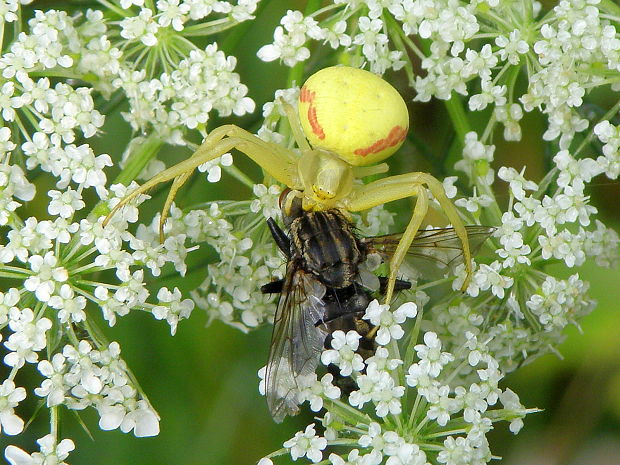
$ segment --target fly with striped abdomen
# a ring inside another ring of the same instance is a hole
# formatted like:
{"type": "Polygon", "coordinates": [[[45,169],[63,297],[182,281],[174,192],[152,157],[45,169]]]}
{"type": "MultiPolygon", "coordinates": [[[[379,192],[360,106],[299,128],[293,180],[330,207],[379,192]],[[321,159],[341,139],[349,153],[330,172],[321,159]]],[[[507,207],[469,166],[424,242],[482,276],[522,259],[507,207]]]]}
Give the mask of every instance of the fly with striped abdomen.
{"type": "MultiPolygon", "coordinates": [[[[284,417],[298,413],[298,380],[315,372],[322,349],[330,343],[331,335],[334,331],[357,331],[361,337],[358,351],[364,359],[374,354],[373,326],[362,317],[375,292],[384,293],[389,278],[372,275],[364,265],[369,253],[379,254],[384,261],[388,261],[400,239],[400,234],[366,238],[359,238],[352,223],[337,209],[321,211],[304,211],[294,198],[289,204],[289,215],[283,214],[283,221],[288,230],[288,236],[273,219],[268,219],[268,225],[276,243],[288,260],[284,279],[269,283],[261,287],[262,293],[279,293],[280,297],[274,319],[274,325],[265,379],[265,388],[269,409],[275,421],[280,422],[284,417]]],[[[428,259],[435,263],[450,265],[462,255],[462,249],[458,248],[458,236],[452,228],[419,231],[409,251],[410,256],[428,259]]],[[[494,229],[480,226],[468,226],[468,236],[474,248],[478,247],[494,229]]],[[[397,279],[394,290],[410,289],[411,283],[397,279]]],[[[340,380],[346,394],[354,383],[340,380]]],[[[337,379],[341,378],[336,370],[330,370],[337,379]]]]}

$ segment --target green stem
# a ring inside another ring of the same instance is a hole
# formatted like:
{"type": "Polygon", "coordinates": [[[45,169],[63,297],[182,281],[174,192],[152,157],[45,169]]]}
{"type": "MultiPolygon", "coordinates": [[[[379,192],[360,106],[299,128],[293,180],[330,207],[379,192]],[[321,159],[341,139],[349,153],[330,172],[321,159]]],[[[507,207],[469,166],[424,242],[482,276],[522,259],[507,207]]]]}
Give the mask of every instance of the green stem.
{"type": "Polygon", "coordinates": [[[0,266],[0,270],[6,270],[6,272],[13,272],[17,274],[21,277],[25,275],[32,275],[33,273],[32,271],[24,269],[25,268],[15,267],[16,266],[2,265],[4,266],[0,266]]]}
{"type": "Polygon", "coordinates": [[[453,91],[450,99],[445,101],[445,105],[458,137],[458,140],[461,146],[463,146],[466,134],[471,131],[471,128],[468,120],[460,97],[453,91]]]}
{"type": "MultiPolygon", "coordinates": [[[[120,183],[126,185],[130,184],[139,174],[151,159],[157,154],[164,143],[157,135],[151,133],[145,140],[134,154],[131,155],[127,163],[121,172],[111,184],[120,183]]],[[[107,212],[107,202],[101,201],[93,209],[91,213],[97,217],[107,212]]]]}
{"type": "Polygon", "coordinates": [[[222,166],[223,170],[245,185],[251,189],[253,189],[255,182],[238,168],[234,165],[229,166],[222,166]]]}
{"type": "MultiPolygon", "coordinates": [[[[575,152],[575,157],[577,158],[582,150],[591,142],[595,135],[594,132],[594,127],[597,125],[592,125],[587,136],[584,139],[578,147],[575,152]]],[[[607,112],[603,116],[599,121],[600,122],[608,120],[616,114],[620,109],[620,100],[607,112]]]]}
{"type": "Polygon", "coordinates": [[[122,18],[123,18],[127,17],[129,12],[127,12],[111,2],[109,2],[105,0],[98,0],[102,5],[106,7],[106,9],[113,11],[117,14],[122,18]]]}
{"type": "Polygon", "coordinates": [[[183,37],[200,37],[204,36],[213,35],[224,31],[234,27],[239,23],[235,21],[230,20],[228,18],[220,20],[214,21],[210,23],[206,23],[202,25],[194,27],[189,30],[183,30],[183,37]]]}
{"type": "Polygon", "coordinates": [[[13,273],[5,272],[0,271],[0,278],[19,279],[23,280],[24,278],[24,274],[13,273]]]}

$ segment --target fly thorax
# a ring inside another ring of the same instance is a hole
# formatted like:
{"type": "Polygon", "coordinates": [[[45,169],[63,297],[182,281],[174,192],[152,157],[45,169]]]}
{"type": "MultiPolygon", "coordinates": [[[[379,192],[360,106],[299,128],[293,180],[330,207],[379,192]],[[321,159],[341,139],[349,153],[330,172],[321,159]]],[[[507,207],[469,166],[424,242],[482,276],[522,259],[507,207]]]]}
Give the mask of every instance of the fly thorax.
{"type": "Polygon", "coordinates": [[[363,253],[348,221],[338,212],[333,211],[307,212],[292,223],[291,230],[293,253],[301,259],[305,269],[316,275],[322,282],[331,287],[340,288],[350,285],[357,277],[359,265],[365,258],[363,253]]]}

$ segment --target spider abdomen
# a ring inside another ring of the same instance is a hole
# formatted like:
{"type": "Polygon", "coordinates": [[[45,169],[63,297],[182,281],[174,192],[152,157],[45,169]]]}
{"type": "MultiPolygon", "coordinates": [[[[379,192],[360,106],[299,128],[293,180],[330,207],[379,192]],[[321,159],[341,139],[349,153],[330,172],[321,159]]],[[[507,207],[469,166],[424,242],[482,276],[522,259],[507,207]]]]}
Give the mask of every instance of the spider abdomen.
{"type": "Polygon", "coordinates": [[[307,212],[296,219],[291,225],[291,255],[303,261],[303,268],[317,276],[325,285],[335,288],[343,288],[352,284],[358,273],[359,264],[366,258],[364,248],[353,232],[351,224],[336,210],[326,210],[328,211],[307,212]]]}

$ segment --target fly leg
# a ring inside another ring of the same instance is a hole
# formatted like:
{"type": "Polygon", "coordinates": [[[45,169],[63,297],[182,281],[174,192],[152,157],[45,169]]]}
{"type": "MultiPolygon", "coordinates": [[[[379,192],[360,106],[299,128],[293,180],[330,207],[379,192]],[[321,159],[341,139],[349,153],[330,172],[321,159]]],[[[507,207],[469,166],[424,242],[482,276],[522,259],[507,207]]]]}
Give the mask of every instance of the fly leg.
{"type": "Polygon", "coordinates": [[[277,224],[273,218],[267,219],[267,223],[274,240],[279,248],[283,253],[287,259],[290,259],[290,239],[286,234],[277,224]]]}

